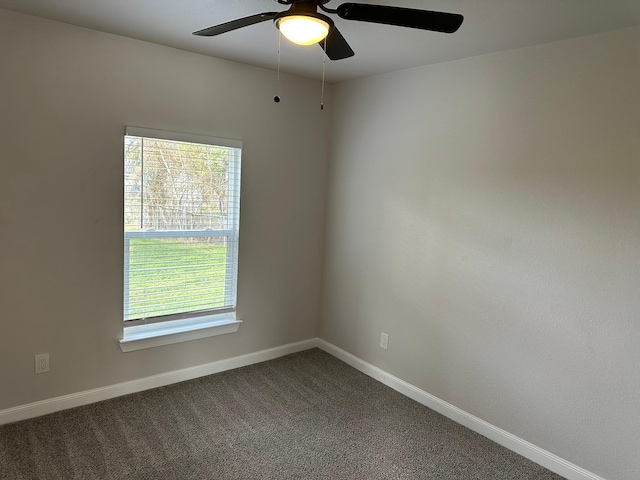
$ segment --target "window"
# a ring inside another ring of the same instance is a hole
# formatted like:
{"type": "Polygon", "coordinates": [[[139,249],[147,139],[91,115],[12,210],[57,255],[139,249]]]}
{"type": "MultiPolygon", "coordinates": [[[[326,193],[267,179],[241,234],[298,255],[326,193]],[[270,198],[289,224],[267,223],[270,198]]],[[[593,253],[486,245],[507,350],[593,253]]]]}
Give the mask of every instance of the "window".
{"type": "MultiPolygon", "coordinates": [[[[199,136],[127,127],[124,142],[124,334],[121,345],[134,341],[156,338],[149,346],[172,343],[183,339],[157,339],[168,335],[210,329],[207,333],[196,337],[227,333],[230,325],[237,330],[236,307],[239,221],[241,142],[199,136]],[[222,325],[223,331],[213,331],[222,325]]],[[[194,338],[192,333],[182,338],[194,338]]]]}

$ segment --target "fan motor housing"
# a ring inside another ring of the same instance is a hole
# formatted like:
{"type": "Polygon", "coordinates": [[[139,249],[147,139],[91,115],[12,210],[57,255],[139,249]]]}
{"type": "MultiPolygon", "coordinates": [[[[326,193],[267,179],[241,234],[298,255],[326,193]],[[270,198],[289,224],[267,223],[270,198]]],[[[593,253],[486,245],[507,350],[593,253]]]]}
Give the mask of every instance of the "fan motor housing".
{"type": "Polygon", "coordinates": [[[284,5],[291,5],[297,3],[308,3],[316,5],[329,3],[328,2],[332,0],[273,0],[277,3],[284,5]]]}
{"type": "Polygon", "coordinates": [[[308,2],[306,1],[302,3],[295,2],[289,10],[284,11],[276,15],[273,20],[274,23],[277,27],[280,20],[289,16],[298,15],[317,18],[325,22],[329,25],[329,33],[336,27],[334,21],[329,17],[316,11],[316,2],[308,2]]]}

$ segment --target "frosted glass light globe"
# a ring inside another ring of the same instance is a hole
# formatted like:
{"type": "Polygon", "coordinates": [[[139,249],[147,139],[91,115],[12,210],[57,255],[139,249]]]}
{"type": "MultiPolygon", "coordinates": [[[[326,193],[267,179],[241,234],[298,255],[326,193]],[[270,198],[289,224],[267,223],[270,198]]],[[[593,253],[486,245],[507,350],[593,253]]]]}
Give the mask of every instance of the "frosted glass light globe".
{"type": "Polygon", "coordinates": [[[301,45],[311,45],[319,42],[327,36],[329,32],[329,24],[321,19],[313,17],[298,15],[292,15],[281,18],[277,23],[277,26],[285,37],[294,43],[301,45]]]}

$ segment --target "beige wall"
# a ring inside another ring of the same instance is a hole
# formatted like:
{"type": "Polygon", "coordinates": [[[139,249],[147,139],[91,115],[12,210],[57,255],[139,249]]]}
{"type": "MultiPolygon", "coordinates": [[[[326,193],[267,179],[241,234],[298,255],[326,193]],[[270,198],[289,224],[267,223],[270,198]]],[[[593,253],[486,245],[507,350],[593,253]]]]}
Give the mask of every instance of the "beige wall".
{"type": "Polygon", "coordinates": [[[324,295],[321,335],[324,339],[456,406],[610,480],[636,480],[640,471],[640,98],[640,28],[367,78],[337,85],[333,92],[324,295]],[[388,352],[377,347],[381,330],[389,334],[388,352]]]}
{"type": "Polygon", "coordinates": [[[274,104],[275,72],[268,71],[0,10],[0,409],[210,362],[317,336],[325,195],[327,111],[319,110],[320,83],[283,74],[280,90],[283,102],[274,104]],[[238,333],[123,354],[117,343],[121,336],[123,255],[122,249],[123,135],[125,124],[243,140],[243,160],[238,315],[243,321],[238,333]],[[50,352],[51,372],[44,375],[34,375],[34,353],[50,352]]]}

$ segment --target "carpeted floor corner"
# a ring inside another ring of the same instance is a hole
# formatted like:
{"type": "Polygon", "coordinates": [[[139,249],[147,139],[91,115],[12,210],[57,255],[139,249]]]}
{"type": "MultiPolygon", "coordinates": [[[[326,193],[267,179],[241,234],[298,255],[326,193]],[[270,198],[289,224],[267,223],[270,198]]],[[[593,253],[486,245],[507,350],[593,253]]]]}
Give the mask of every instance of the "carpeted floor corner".
{"type": "Polygon", "coordinates": [[[23,480],[119,479],[138,480],[200,479],[204,480],[251,479],[338,479],[539,480],[557,480],[561,477],[436,413],[361,373],[321,350],[313,349],[274,360],[153,390],[114,399],[0,427],[0,479],[23,480]]]}

